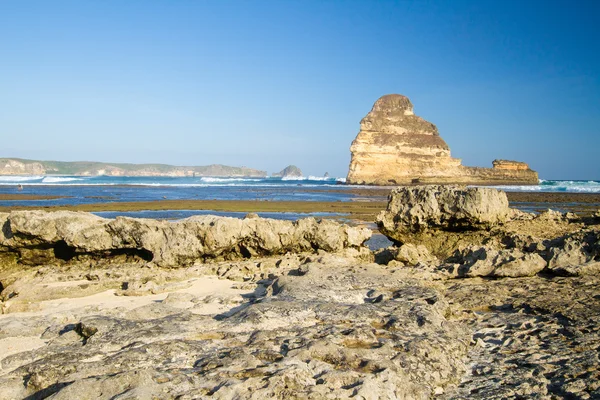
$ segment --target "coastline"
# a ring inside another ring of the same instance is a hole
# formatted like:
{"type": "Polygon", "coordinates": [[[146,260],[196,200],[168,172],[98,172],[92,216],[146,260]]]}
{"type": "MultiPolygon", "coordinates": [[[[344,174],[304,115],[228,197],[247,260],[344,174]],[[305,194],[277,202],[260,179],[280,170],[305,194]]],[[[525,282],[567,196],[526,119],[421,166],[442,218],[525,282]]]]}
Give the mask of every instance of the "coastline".
{"type": "MultiPolygon", "coordinates": [[[[392,195],[384,206],[380,237],[399,240],[376,249],[366,247],[372,230],[328,220],[281,221],[250,216],[240,219],[210,216],[174,221],[143,219],[105,219],[85,213],[18,212],[0,215],[0,320],[4,326],[0,343],[0,398],[76,398],[97,395],[99,386],[108,399],[124,393],[138,398],[209,394],[215,398],[289,398],[291,393],[322,399],[333,393],[339,398],[352,398],[356,390],[377,398],[402,397],[410,390],[418,390],[419,398],[472,398],[475,392],[486,398],[509,398],[515,393],[580,393],[598,394],[598,287],[600,218],[580,218],[554,212],[534,214],[511,213],[503,193],[472,188],[466,197],[462,188],[407,188],[392,195]],[[533,390],[530,369],[552,373],[535,377],[533,390]]],[[[268,207],[315,206],[316,202],[213,201],[211,207],[268,207]]],[[[337,206],[377,208],[382,204],[375,201],[334,202],[337,206]]],[[[161,200],[149,204],[171,208],[173,201],[161,200]]],[[[98,206],[123,206],[118,202],[98,206]]],[[[545,200],[567,200],[562,196],[545,200]]],[[[591,206],[594,197],[585,196],[591,206]]]]}
{"type": "MultiPolygon", "coordinates": [[[[166,210],[205,210],[225,212],[266,212],[315,213],[322,212],[347,215],[354,219],[372,222],[377,214],[386,207],[387,197],[393,188],[359,188],[337,189],[322,189],[306,188],[305,191],[312,192],[332,191],[350,193],[358,197],[351,201],[283,201],[261,200],[165,200],[130,202],[103,202],[87,204],[48,206],[30,206],[24,205],[4,206],[0,207],[0,212],[9,212],[15,210],[32,210],[39,209],[49,211],[57,211],[61,210],[93,212],[113,211],[120,212],[166,210]]],[[[550,208],[565,212],[573,212],[585,216],[592,214],[600,208],[600,193],[563,193],[541,192],[506,192],[511,207],[537,212],[543,211],[550,208]]],[[[42,196],[23,194],[0,194],[0,200],[20,201],[35,200],[50,200],[65,197],[57,196],[42,196]]]]}

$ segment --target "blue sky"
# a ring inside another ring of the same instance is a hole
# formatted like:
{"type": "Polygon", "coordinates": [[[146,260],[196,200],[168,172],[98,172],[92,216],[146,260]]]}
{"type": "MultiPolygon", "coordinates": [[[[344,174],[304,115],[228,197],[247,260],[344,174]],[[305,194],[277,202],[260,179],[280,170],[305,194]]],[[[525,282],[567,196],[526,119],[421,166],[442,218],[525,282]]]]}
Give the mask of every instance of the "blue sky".
{"type": "Polygon", "coordinates": [[[490,166],[494,158],[525,160],[546,179],[600,179],[600,2],[596,1],[170,1],[52,1],[0,0],[0,156],[55,160],[92,160],[114,162],[158,162],[182,165],[203,165],[218,163],[277,171],[289,164],[296,164],[307,174],[345,176],[350,159],[349,146],[359,130],[359,123],[378,97],[392,92],[410,96],[417,114],[436,124],[455,157],[462,158],[465,165],[490,166]]]}

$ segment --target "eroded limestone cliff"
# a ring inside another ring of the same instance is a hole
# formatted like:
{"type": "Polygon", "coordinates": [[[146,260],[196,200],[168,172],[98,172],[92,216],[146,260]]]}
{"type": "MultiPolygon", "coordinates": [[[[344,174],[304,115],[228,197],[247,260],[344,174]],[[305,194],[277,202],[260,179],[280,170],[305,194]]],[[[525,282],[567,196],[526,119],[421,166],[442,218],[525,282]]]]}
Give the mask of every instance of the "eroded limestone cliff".
{"type": "Polygon", "coordinates": [[[352,184],[364,184],[387,185],[414,183],[513,184],[538,184],[538,174],[531,170],[526,163],[503,160],[495,160],[492,168],[467,167],[462,165],[460,159],[451,157],[450,148],[440,136],[435,125],[414,114],[412,104],[406,96],[391,94],[382,97],[376,101],[372,109],[361,122],[361,129],[351,147],[352,156],[347,181],[352,184]]]}

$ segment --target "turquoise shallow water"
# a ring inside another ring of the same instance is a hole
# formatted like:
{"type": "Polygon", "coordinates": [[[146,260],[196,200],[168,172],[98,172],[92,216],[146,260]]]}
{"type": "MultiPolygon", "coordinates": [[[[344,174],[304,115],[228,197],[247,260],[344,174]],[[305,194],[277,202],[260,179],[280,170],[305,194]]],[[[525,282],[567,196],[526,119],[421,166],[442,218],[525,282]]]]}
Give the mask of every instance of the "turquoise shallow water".
{"type": "Polygon", "coordinates": [[[507,191],[534,192],[554,192],[577,193],[600,193],[600,180],[546,180],[540,179],[539,185],[521,186],[494,186],[500,189],[507,191]]]}
{"type": "Polygon", "coordinates": [[[351,188],[335,178],[312,178],[288,180],[279,178],[248,178],[152,177],[86,177],[64,176],[58,177],[50,176],[18,177],[0,176],[0,193],[54,196],[66,196],[60,199],[36,201],[0,201],[0,205],[27,205],[36,206],[112,202],[149,201],[165,199],[176,200],[252,200],[289,201],[349,201],[355,196],[344,190],[351,188]],[[22,185],[22,190],[18,190],[18,185],[22,185]]]}

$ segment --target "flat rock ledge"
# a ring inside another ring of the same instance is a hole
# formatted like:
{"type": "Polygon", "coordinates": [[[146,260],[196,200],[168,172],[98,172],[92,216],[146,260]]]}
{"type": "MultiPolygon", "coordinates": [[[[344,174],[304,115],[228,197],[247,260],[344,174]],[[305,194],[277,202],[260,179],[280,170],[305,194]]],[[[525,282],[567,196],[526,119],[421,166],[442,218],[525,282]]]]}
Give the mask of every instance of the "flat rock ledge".
{"type": "Polygon", "coordinates": [[[291,221],[257,218],[242,219],[212,216],[196,216],[174,222],[120,217],[113,220],[99,217],[88,213],[63,211],[55,212],[33,211],[17,211],[0,214],[0,252],[14,254],[21,264],[37,265],[57,261],[99,260],[120,262],[129,257],[152,262],[159,266],[176,267],[190,265],[200,260],[244,258],[321,250],[329,252],[353,251],[357,254],[369,252],[362,244],[372,235],[369,229],[352,227],[332,221],[309,218],[291,221]]]}
{"type": "Polygon", "coordinates": [[[423,283],[402,281],[393,276],[384,268],[326,254],[322,256],[304,258],[285,274],[273,280],[262,290],[246,293],[244,297],[253,299],[231,307],[231,311],[217,315],[203,315],[197,311],[208,299],[180,293],[169,294],[166,298],[132,310],[88,308],[62,312],[55,310],[39,315],[12,313],[1,316],[0,340],[25,334],[41,342],[36,349],[0,358],[0,398],[70,399],[77,398],[123,399],[343,399],[426,399],[456,386],[465,372],[471,334],[463,325],[449,319],[450,305],[440,293],[423,283]]]}

